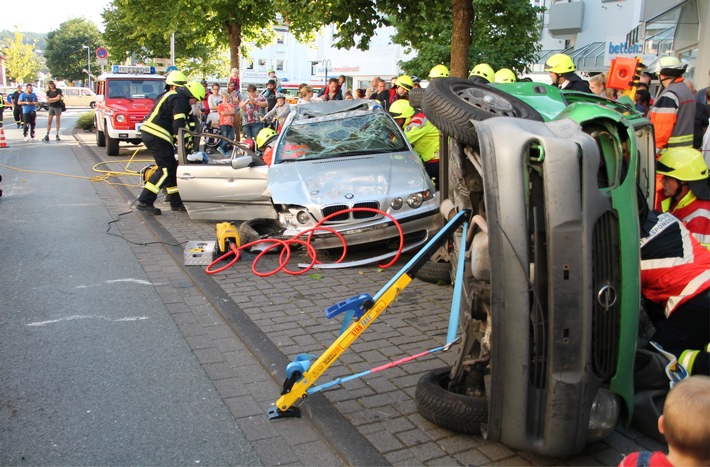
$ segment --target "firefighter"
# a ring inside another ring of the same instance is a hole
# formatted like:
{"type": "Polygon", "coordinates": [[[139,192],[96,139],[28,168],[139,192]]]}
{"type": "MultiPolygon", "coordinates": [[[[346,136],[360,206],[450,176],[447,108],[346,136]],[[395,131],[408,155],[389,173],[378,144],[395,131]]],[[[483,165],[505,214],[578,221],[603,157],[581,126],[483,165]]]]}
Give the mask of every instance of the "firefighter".
{"type": "Polygon", "coordinates": [[[517,81],[517,77],[513,71],[507,68],[502,68],[495,72],[495,83],[511,83],[517,81]]]}
{"type": "Polygon", "coordinates": [[[665,198],[661,203],[661,212],[668,212],[683,221],[688,229],[701,244],[710,249],[710,200],[701,198],[708,198],[708,168],[700,152],[692,148],[684,147],[682,148],[672,148],[665,151],[657,161],[656,173],[662,176],[661,181],[665,198]]]}
{"type": "Polygon", "coordinates": [[[654,127],[655,139],[657,152],[674,147],[692,147],[694,130],[694,123],[696,107],[694,97],[683,78],[687,65],[681,65],[679,59],[672,56],[664,56],[658,60],[656,68],[662,90],[655,100],[649,112],[649,118],[654,127]]]}
{"type": "Polygon", "coordinates": [[[165,187],[172,211],[186,211],[178,192],[176,176],[177,162],[175,158],[175,146],[179,128],[187,127],[192,104],[205,98],[205,89],[198,81],[192,81],[183,86],[178,87],[165,93],[155,104],[141,126],[141,137],[146,147],[152,152],[158,168],[147,181],[138,199],[137,209],[156,215],[161,215],[161,210],[153,205],[161,188],[165,187]]]}
{"type": "Polygon", "coordinates": [[[588,83],[580,78],[575,72],[576,68],[571,57],[565,54],[554,54],[546,61],[544,70],[548,72],[553,85],[561,89],[584,92],[592,94],[588,83]]]}
{"type": "Polygon", "coordinates": [[[262,160],[270,167],[273,157],[273,152],[275,143],[278,135],[276,131],[269,127],[265,127],[257,134],[256,141],[256,147],[262,154],[262,160]]]}
{"type": "Polygon", "coordinates": [[[479,63],[473,67],[469,75],[469,79],[479,84],[488,84],[494,82],[495,77],[495,73],[492,67],[486,63],[479,63]]]}
{"type": "Polygon", "coordinates": [[[428,76],[430,80],[440,78],[445,78],[450,76],[449,70],[444,64],[434,65],[430,71],[428,76]]]}
{"type": "Polygon", "coordinates": [[[682,222],[670,213],[649,212],[644,202],[640,202],[640,221],[641,290],[644,298],[644,307],[655,328],[655,332],[651,339],[676,356],[690,374],[710,374],[710,285],[710,252],[696,240],[682,222]]]}
{"type": "Polygon", "coordinates": [[[403,99],[408,100],[409,92],[414,87],[414,83],[411,77],[407,75],[401,75],[396,79],[395,84],[396,86],[394,96],[390,100],[390,104],[398,100],[403,99]]]}
{"type": "Polygon", "coordinates": [[[400,99],[391,104],[389,108],[389,112],[400,127],[403,128],[405,135],[415,151],[419,156],[424,164],[426,171],[432,179],[438,179],[439,175],[439,159],[440,137],[439,131],[426,117],[422,111],[417,112],[411,105],[408,100],[400,99]]]}

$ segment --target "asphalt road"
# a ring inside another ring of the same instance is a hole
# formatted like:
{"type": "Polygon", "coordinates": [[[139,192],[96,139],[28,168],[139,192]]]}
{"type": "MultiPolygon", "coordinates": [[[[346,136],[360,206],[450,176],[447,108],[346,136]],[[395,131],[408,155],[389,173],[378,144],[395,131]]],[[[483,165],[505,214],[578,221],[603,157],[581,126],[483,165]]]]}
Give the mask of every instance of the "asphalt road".
{"type": "MultiPolygon", "coordinates": [[[[71,109],[63,116],[64,142],[23,142],[21,131],[7,124],[9,112],[5,112],[5,135],[10,148],[0,149],[0,164],[23,170],[11,170],[0,165],[3,195],[0,199],[0,386],[0,465],[237,465],[258,465],[258,458],[180,332],[129,246],[122,239],[104,234],[110,217],[93,185],[84,178],[86,174],[80,163],[84,149],[73,143],[70,133],[81,111],[71,109]],[[49,175],[41,172],[61,173],[69,176],[49,175]]],[[[45,136],[46,112],[39,113],[37,139],[45,136]]]]}

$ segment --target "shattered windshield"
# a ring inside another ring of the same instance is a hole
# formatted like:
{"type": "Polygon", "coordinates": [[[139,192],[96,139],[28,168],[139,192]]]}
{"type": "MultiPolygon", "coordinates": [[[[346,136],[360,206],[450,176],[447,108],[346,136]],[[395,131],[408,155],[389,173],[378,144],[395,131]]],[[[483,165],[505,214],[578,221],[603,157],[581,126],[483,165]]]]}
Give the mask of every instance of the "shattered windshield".
{"type": "Polygon", "coordinates": [[[393,120],[384,112],[370,112],[354,111],[297,121],[286,127],[276,152],[276,163],[298,160],[309,160],[331,158],[355,155],[396,152],[408,150],[402,133],[393,120]]]}

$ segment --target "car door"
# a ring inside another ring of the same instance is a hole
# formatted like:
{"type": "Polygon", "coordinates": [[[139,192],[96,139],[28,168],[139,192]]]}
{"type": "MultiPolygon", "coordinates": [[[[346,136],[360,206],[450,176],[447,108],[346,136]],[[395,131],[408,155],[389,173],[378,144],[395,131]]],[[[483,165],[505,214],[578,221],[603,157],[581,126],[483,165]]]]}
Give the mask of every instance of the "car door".
{"type": "MultiPolygon", "coordinates": [[[[208,158],[197,162],[189,162],[183,143],[179,148],[180,165],[177,170],[177,182],[181,198],[191,219],[224,221],[229,220],[249,220],[259,218],[275,219],[277,217],[270,197],[266,192],[268,167],[260,164],[260,159],[252,153],[247,154],[255,161],[250,166],[236,169],[232,167],[231,161],[235,157],[243,156],[246,152],[243,148],[225,157],[218,153],[202,156],[208,158]]],[[[200,136],[204,138],[209,135],[205,133],[200,136]]]]}

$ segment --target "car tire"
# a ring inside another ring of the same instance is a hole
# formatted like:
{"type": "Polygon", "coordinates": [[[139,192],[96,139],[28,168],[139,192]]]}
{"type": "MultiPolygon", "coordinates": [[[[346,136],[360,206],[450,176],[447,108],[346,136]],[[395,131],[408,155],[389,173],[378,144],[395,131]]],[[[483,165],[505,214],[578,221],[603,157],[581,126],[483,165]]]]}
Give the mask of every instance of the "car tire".
{"type": "Polygon", "coordinates": [[[240,241],[240,245],[242,245],[256,241],[277,233],[281,231],[280,227],[274,220],[268,219],[253,219],[255,220],[245,221],[240,224],[238,228],[238,233],[240,241]]]}
{"type": "Polygon", "coordinates": [[[424,97],[426,90],[425,88],[414,88],[409,91],[408,96],[409,101],[413,108],[421,108],[424,97]]]}
{"type": "Polygon", "coordinates": [[[90,106],[91,109],[95,109],[96,104],[95,102],[91,102],[89,106],[90,106]]]}
{"type": "Polygon", "coordinates": [[[422,109],[432,123],[443,132],[465,144],[477,147],[478,140],[469,120],[484,120],[497,116],[504,116],[528,119],[538,121],[543,121],[542,117],[534,108],[522,101],[492,86],[477,84],[470,80],[459,78],[444,78],[434,80],[429,84],[422,103],[422,109]]]}
{"type": "Polygon", "coordinates": [[[119,140],[113,138],[108,135],[105,135],[106,143],[106,152],[108,156],[115,156],[119,155],[119,140]]]}
{"type": "Polygon", "coordinates": [[[452,284],[451,273],[451,262],[438,262],[428,261],[415,273],[415,277],[425,282],[437,284],[443,283],[444,284],[452,284]]]}
{"type": "Polygon", "coordinates": [[[105,133],[102,131],[98,129],[98,125],[96,125],[97,129],[96,134],[96,143],[97,147],[104,147],[106,146],[105,133]]]}
{"type": "Polygon", "coordinates": [[[415,392],[415,402],[419,413],[426,419],[438,426],[456,432],[470,434],[479,434],[481,430],[481,425],[487,423],[488,411],[488,403],[486,397],[475,397],[458,394],[447,390],[451,368],[446,367],[433,370],[427,373],[418,381],[415,392]]]}

